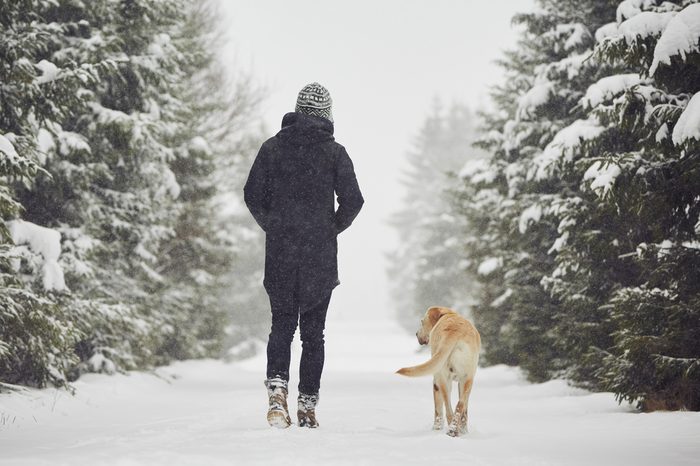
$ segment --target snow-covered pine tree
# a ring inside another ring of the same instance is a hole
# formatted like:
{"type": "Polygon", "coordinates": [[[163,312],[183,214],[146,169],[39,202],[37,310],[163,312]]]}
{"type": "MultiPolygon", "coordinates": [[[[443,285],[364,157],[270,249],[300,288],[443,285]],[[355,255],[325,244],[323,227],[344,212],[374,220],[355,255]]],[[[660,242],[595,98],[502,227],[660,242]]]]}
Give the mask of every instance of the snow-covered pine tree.
{"type": "MultiPolygon", "coordinates": [[[[174,358],[218,353],[224,337],[226,302],[216,298],[228,284],[216,274],[227,265],[233,247],[213,214],[215,197],[221,197],[221,189],[212,178],[230,154],[239,150],[245,125],[237,124],[248,116],[252,94],[244,81],[224,95],[215,91],[227,85],[205,38],[212,29],[200,28],[207,7],[176,0],[97,0],[88,4],[81,2],[28,1],[0,7],[9,29],[18,33],[3,35],[3,89],[1,134],[5,133],[20,153],[29,157],[22,173],[8,165],[1,178],[4,221],[20,213],[24,219],[59,231],[51,248],[63,251],[59,261],[70,289],[46,297],[37,278],[42,255],[28,255],[21,263],[23,275],[40,302],[43,317],[56,328],[45,330],[25,322],[2,327],[2,380],[38,384],[65,381],[69,366],[74,368],[68,376],[75,377],[85,370],[108,371],[147,366],[174,358]],[[25,351],[36,370],[17,357],[29,341],[40,345],[25,351]],[[31,175],[36,165],[48,174],[19,182],[20,175],[31,175]],[[210,87],[204,100],[203,83],[197,91],[191,89],[201,76],[210,87]],[[199,248],[191,257],[174,257],[188,248],[199,248]],[[201,253],[205,256],[196,264],[187,260],[201,253]],[[200,279],[207,273],[218,278],[212,282],[200,279]],[[212,107],[215,95],[224,99],[212,107]],[[219,300],[218,307],[202,307],[219,300]],[[52,369],[42,372],[40,363],[52,369]],[[75,366],[76,354],[82,362],[75,366]]],[[[24,282],[11,281],[16,262],[9,260],[9,245],[3,245],[3,283],[18,287],[24,282]]],[[[22,318],[10,307],[9,317],[22,318]]],[[[229,174],[244,167],[222,169],[229,174]]]]}
{"type": "Polygon", "coordinates": [[[180,191],[169,165],[174,153],[166,138],[178,129],[175,113],[183,106],[173,96],[172,88],[181,77],[182,54],[171,42],[167,31],[183,20],[184,5],[174,0],[165,2],[123,0],[118,2],[100,1],[85,3],[56,4],[46,15],[69,26],[52,34],[53,48],[46,51],[45,59],[59,68],[75,63],[82,67],[104,60],[114,63],[114,68],[99,75],[99,80],[84,83],[76,93],[83,101],[71,114],[48,123],[44,129],[45,169],[53,175],[18,191],[22,204],[26,206],[24,218],[39,224],[55,227],[62,233],[64,252],[62,262],[73,294],[60,302],[70,310],[73,320],[84,335],[76,350],[83,362],[77,370],[112,370],[116,367],[129,368],[160,362],[153,355],[168,329],[158,308],[149,305],[149,300],[164,278],[154,269],[161,242],[172,235],[174,199],[180,191]]]}
{"type": "Polygon", "coordinates": [[[485,277],[481,305],[475,311],[484,335],[488,361],[520,363],[533,375],[533,365],[527,358],[527,351],[546,360],[534,373],[546,377],[559,368],[578,383],[615,391],[620,399],[635,400],[645,409],[672,408],[698,409],[698,204],[698,142],[700,135],[698,52],[700,48],[700,7],[695,1],[661,2],[651,0],[629,0],[621,2],[540,2],[541,10],[526,21],[527,32],[519,50],[506,58],[515,72],[504,88],[496,91],[495,100],[501,112],[486,119],[491,131],[483,143],[495,153],[490,166],[462,171],[467,181],[458,200],[475,231],[466,239],[485,277]],[[553,302],[537,311],[532,298],[543,299],[534,286],[527,291],[512,285],[517,277],[536,278],[553,302]],[[530,53],[550,37],[566,30],[573,34],[554,48],[555,56],[530,53]],[[533,76],[535,84],[514,103],[511,93],[533,76]],[[577,42],[574,38],[586,38],[576,53],[556,57],[556,53],[577,42]],[[541,258],[539,267],[522,267],[533,258],[541,258]],[[570,25],[574,18],[588,29],[570,25]]]}
{"type": "Polygon", "coordinates": [[[60,235],[56,232],[28,222],[16,221],[16,217],[26,212],[26,207],[17,198],[15,188],[49,179],[48,173],[40,168],[47,156],[44,144],[48,136],[43,129],[54,121],[69,117],[83,102],[78,91],[85,83],[96,82],[100,73],[109,71],[114,65],[108,61],[81,64],[72,62],[60,68],[46,58],[57,49],[56,36],[80,28],[75,24],[63,22],[53,16],[57,3],[50,1],[3,2],[0,6],[0,22],[4,30],[0,40],[0,122],[0,381],[42,386],[49,382],[59,386],[66,383],[66,373],[76,361],[74,346],[80,334],[69,318],[70,310],[56,303],[65,287],[62,272],[57,261],[60,253],[60,235]]]}
{"type": "Polygon", "coordinates": [[[415,147],[408,155],[408,167],[402,180],[406,191],[405,200],[405,209],[396,213],[392,221],[399,234],[401,247],[392,254],[389,274],[392,278],[394,301],[397,307],[400,322],[408,328],[414,328],[416,321],[430,305],[452,306],[459,309],[467,309],[471,303],[465,289],[471,289],[461,254],[455,252],[459,247],[459,238],[465,229],[459,218],[450,213],[449,192],[456,184],[455,174],[466,161],[486,156],[483,152],[473,147],[472,143],[476,137],[476,125],[474,113],[463,105],[454,104],[446,111],[441,110],[437,101],[433,113],[426,120],[415,143],[415,147]]]}
{"type": "MultiPolygon", "coordinates": [[[[590,86],[581,103],[590,115],[608,129],[593,141],[585,158],[569,168],[570,174],[580,180],[586,212],[567,231],[570,238],[568,257],[586,255],[592,259],[591,274],[604,274],[610,282],[608,300],[603,307],[613,330],[614,345],[606,351],[591,353],[590,369],[604,388],[616,392],[620,400],[636,401],[642,409],[683,409],[700,410],[700,151],[700,3],[692,1],[665,2],[628,0],[620,3],[616,11],[616,20],[599,30],[596,56],[618,70],[618,74],[607,76],[590,86]]],[[[580,281],[572,281],[572,286],[580,287],[580,281]]]]}
{"type": "Polygon", "coordinates": [[[578,312],[574,303],[563,303],[567,296],[552,294],[542,287],[541,279],[552,272],[555,266],[552,254],[561,242],[557,242],[559,225],[557,215],[563,209],[570,190],[571,180],[544,176],[536,168],[558,154],[566,152],[568,158],[577,150],[581,130],[587,129],[587,122],[581,120],[577,102],[600,71],[588,57],[594,43],[591,29],[606,21],[601,14],[610,2],[600,1],[580,2],[542,1],[536,13],[517,15],[515,21],[525,29],[517,49],[507,54],[502,63],[508,77],[503,87],[494,89],[493,97],[498,109],[497,113],[486,116],[486,135],[479,144],[494,154],[490,166],[464,169],[465,186],[456,201],[475,230],[467,239],[467,247],[473,262],[472,269],[483,281],[480,303],[475,309],[476,318],[485,337],[486,360],[491,363],[503,362],[522,365],[532,379],[545,379],[565,368],[570,350],[557,344],[560,340],[552,329],[566,314],[578,312]]]}

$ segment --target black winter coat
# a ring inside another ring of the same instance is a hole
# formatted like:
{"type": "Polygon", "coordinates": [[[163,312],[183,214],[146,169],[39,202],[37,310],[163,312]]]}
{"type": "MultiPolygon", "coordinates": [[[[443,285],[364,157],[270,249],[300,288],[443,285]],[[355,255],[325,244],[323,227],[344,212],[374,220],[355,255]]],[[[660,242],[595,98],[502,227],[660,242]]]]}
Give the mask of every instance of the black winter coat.
{"type": "Polygon", "coordinates": [[[349,227],[359,212],[364,201],[357,182],[352,162],[344,147],[335,141],[333,135],[333,123],[323,118],[297,113],[288,113],[283,118],[281,131],[262,145],[252,167],[244,189],[245,201],[254,218],[266,234],[265,288],[271,296],[277,293],[298,293],[301,312],[323,300],[338,283],[336,235],[349,227]],[[334,208],[337,193],[338,209],[334,208]]]}

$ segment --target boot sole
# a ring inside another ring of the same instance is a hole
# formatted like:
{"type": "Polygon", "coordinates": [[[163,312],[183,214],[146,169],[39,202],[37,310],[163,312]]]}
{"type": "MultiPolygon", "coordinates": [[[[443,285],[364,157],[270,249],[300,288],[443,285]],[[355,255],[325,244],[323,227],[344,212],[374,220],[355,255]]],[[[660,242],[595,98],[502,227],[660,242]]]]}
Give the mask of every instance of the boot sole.
{"type": "Polygon", "coordinates": [[[277,411],[270,411],[267,415],[267,420],[270,426],[275,428],[284,429],[290,427],[291,421],[285,416],[283,412],[277,411]]]}

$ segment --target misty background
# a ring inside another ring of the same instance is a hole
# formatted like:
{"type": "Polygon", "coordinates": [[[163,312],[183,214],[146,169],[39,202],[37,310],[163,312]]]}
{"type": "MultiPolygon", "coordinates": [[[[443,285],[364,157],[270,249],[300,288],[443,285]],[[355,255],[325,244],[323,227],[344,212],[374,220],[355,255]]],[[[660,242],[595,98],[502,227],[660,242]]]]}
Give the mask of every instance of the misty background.
{"type": "MultiPolygon", "coordinates": [[[[353,160],[366,203],[352,227],[339,237],[339,270],[341,285],[334,291],[329,319],[361,319],[373,316],[396,318],[401,311],[389,293],[391,288],[386,272],[391,260],[386,255],[398,247],[399,235],[389,222],[403,205],[405,190],[401,183],[402,175],[409,169],[408,154],[414,147],[424,121],[439,108],[445,111],[455,103],[476,111],[489,106],[488,88],[504,80],[503,73],[495,62],[504,50],[514,46],[518,28],[511,23],[513,15],[531,8],[533,2],[521,0],[502,0],[495,2],[440,0],[430,2],[393,0],[340,2],[264,0],[253,2],[235,0],[222,2],[226,15],[228,44],[222,50],[223,61],[237,71],[244,70],[265,87],[266,95],[258,110],[269,138],[279,130],[282,116],[293,109],[298,91],[307,83],[318,81],[329,89],[332,97],[336,139],[345,146],[353,160]]],[[[404,310],[413,319],[418,309],[404,310]]],[[[440,180],[425,179],[426,185],[440,180]]],[[[463,163],[471,156],[464,152],[463,163]]],[[[462,144],[454,150],[465,150],[462,144]]]]}

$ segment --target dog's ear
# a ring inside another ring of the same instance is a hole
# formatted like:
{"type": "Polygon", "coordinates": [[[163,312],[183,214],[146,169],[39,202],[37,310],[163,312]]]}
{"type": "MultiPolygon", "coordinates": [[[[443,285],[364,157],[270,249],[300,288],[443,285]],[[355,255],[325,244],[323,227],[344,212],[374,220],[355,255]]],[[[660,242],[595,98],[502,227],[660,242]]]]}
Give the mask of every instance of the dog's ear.
{"type": "Polygon", "coordinates": [[[428,311],[428,319],[430,323],[431,327],[434,327],[438,321],[444,314],[443,309],[439,307],[431,307],[428,311]]]}

